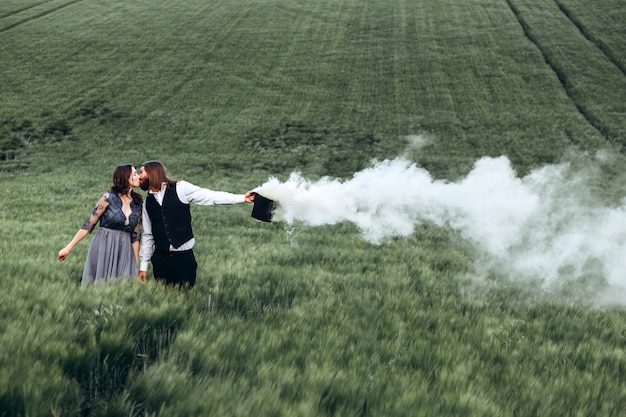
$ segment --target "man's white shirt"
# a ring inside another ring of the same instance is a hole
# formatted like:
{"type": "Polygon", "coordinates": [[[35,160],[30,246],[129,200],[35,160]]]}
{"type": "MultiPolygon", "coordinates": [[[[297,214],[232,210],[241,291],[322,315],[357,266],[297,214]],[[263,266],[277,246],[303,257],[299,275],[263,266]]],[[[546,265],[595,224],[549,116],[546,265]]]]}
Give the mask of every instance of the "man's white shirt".
{"type": "MultiPolygon", "coordinates": [[[[177,182],[176,189],[178,198],[182,203],[187,204],[193,203],[200,205],[236,204],[245,202],[245,195],[234,194],[221,191],[215,191],[199,187],[183,180],[177,182]]],[[[152,224],[147,212],[146,205],[146,200],[144,199],[142,211],[142,234],[140,250],[140,271],[147,271],[150,260],[154,252],[154,239],[152,233],[152,224]]],[[[195,239],[193,237],[178,248],[173,248],[170,244],[170,251],[184,251],[192,249],[195,243],[195,239]]],[[[149,191],[155,198],[159,205],[162,205],[163,200],[167,186],[164,182],[160,191],[156,192],[149,191]]]]}

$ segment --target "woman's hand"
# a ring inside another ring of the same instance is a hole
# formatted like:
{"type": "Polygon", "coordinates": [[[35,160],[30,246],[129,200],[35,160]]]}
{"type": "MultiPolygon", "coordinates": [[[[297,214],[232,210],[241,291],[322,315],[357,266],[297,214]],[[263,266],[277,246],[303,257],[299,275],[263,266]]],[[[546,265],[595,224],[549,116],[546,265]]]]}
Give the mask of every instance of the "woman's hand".
{"type": "Polygon", "coordinates": [[[70,250],[66,247],[65,247],[58,252],[58,261],[62,262],[63,261],[66,259],[70,252],[70,250]]]}

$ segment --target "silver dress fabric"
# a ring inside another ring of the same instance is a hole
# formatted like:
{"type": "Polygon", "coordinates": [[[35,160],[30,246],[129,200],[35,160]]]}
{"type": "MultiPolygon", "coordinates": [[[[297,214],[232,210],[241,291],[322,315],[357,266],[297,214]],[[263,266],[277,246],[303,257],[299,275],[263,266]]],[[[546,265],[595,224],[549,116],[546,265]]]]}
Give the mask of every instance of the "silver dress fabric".
{"type": "Polygon", "coordinates": [[[131,212],[128,218],[123,211],[123,204],[119,196],[112,192],[103,194],[92,214],[85,222],[82,228],[92,232],[98,222],[100,226],[90,245],[81,282],[84,285],[120,279],[126,279],[138,276],[138,269],[131,243],[139,240],[139,231],[141,219],[141,203],[130,202],[131,212]],[[106,207],[101,215],[97,211],[106,207]]]}
{"type": "Polygon", "coordinates": [[[88,253],[81,281],[82,285],[109,281],[117,279],[129,278],[138,276],[138,270],[131,244],[131,238],[129,232],[100,227],[98,231],[92,240],[88,253]]]}

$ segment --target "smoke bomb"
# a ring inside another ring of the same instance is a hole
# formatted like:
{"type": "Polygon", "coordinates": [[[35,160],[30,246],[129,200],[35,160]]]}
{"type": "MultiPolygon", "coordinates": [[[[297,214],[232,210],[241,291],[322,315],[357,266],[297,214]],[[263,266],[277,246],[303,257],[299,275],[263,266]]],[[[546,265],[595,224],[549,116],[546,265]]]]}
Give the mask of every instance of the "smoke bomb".
{"type": "Polygon", "coordinates": [[[313,182],[294,172],[284,183],[273,177],[255,191],[277,202],[272,221],[317,226],[349,222],[357,226],[366,241],[378,245],[391,238],[411,236],[417,225],[426,222],[454,230],[482,253],[481,260],[483,268],[505,268],[508,275],[542,281],[546,285],[560,285],[564,282],[595,277],[613,290],[623,293],[626,287],[626,201],[612,207],[598,206],[588,190],[589,171],[577,171],[568,163],[544,166],[521,178],[516,175],[507,157],[486,157],[477,161],[469,174],[456,182],[434,180],[430,173],[404,158],[377,162],[345,181],[326,177],[313,182]]]}

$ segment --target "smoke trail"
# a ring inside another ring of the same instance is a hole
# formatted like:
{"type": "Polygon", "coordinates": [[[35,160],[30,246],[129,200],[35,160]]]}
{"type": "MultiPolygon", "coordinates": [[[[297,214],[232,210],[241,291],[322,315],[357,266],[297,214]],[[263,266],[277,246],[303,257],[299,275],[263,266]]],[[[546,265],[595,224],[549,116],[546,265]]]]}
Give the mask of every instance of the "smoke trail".
{"type": "Polygon", "coordinates": [[[469,175],[457,182],[433,180],[431,174],[403,157],[376,163],[345,181],[325,177],[313,183],[294,172],[285,183],[272,177],[255,191],[278,202],[273,220],[292,224],[299,222],[311,226],[330,225],[349,221],[357,226],[366,240],[374,244],[381,244],[388,238],[410,236],[418,224],[427,222],[456,230],[485,255],[486,268],[504,267],[508,274],[541,280],[545,285],[561,285],[563,281],[598,280],[611,289],[626,291],[626,201],[615,207],[599,206],[587,190],[590,173],[584,170],[576,171],[570,164],[548,165],[520,178],[515,173],[507,157],[491,158],[486,157],[477,161],[469,175]]]}

